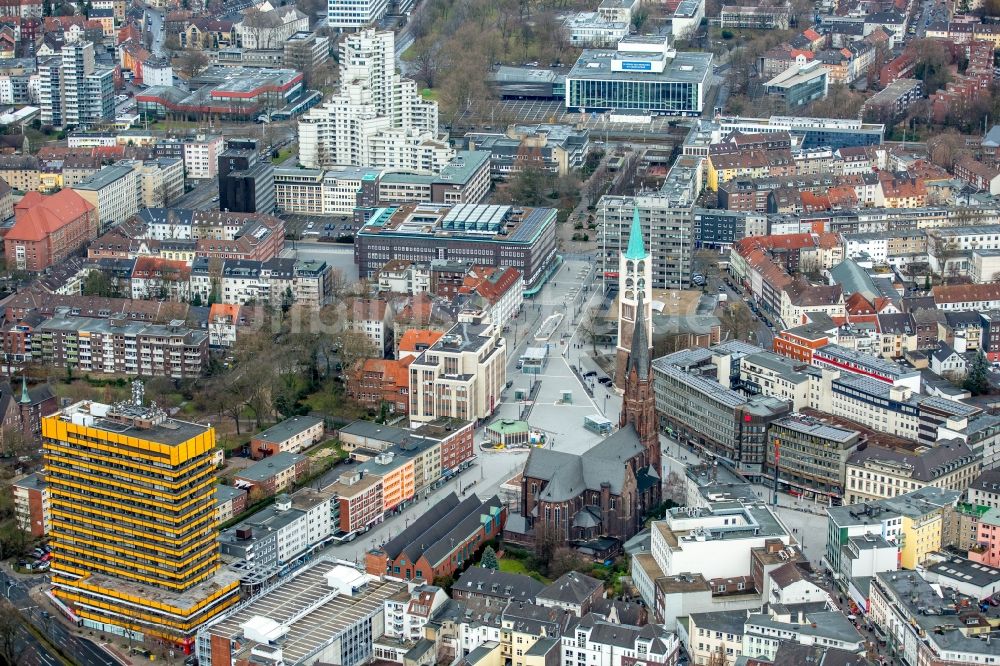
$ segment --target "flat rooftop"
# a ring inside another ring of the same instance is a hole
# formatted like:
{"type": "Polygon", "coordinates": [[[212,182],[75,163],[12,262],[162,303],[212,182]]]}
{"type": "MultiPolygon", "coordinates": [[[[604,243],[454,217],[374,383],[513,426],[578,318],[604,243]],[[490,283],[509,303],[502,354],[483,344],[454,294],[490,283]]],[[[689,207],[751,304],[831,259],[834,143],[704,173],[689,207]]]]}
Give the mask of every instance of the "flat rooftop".
{"type": "Polygon", "coordinates": [[[571,79],[587,79],[656,82],[705,83],[711,71],[713,57],[711,53],[693,52],[677,52],[672,57],[659,54],[626,53],[610,50],[585,49],[566,78],[571,79]],[[618,59],[627,59],[631,56],[636,59],[645,59],[649,57],[661,57],[667,60],[662,72],[640,71],[612,71],[612,63],[618,59]]]}
{"type": "Polygon", "coordinates": [[[476,324],[463,322],[455,325],[449,330],[420,356],[424,356],[428,353],[456,353],[477,351],[490,342],[489,334],[493,328],[493,324],[476,324]]]}
{"type": "Polygon", "coordinates": [[[285,662],[292,664],[302,663],[323,647],[331,643],[347,630],[365,618],[380,612],[386,599],[407,590],[405,584],[392,581],[381,581],[369,576],[366,589],[354,597],[335,594],[335,590],[329,586],[325,575],[344,564],[328,559],[320,559],[295,573],[285,582],[229,615],[198,632],[227,639],[240,638],[241,650],[248,650],[256,644],[244,638],[242,625],[259,616],[267,618],[288,629],[278,642],[285,662]]]}
{"type": "Polygon", "coordinates": [[[171,446],[176,446],[211,430],[210,426],[169,418],[150,406],[136,406],[126,403],[111,405],[89,401],[81,401],[65,408],[56,415],[59,419],[112,434],[124,434],[141,439],[171,446]],[[140,427],[134,423],[140,419],[149,419],[155,424],[150,427],[140,427]],[[118,418],[115,414],[121,414],[122,418],[118,418]]]}
{"type": "Polygon", "coordinates": [[[238,582],[240,578],[238,573],[223,566],[210,578],[186,590],[178,592],[155,587],[147,583],[129,581],[101,574],[91,574],[83,581],[87,584],[128,595],[151,602],[156,602],[182,609],[189,609],[221,589],[238,582]]]}
{"type": "Polygon", "coordinates": [[[530,244],[536,240],[544,229],[555,222],[556,210],[551,208],[530,208],[502,205],[461,204],[451,205],[426,203],[422,204],[407,204],[394,208],[385,208],[377,210],[368,223],[361,228],[359,235],[382,235],[412,237],[432,237],[449,240],[519,243],[530,244]]]}
{"type": "Polygon", "coordinates": [[[79,190],[97,191],[126,176],[134,170],[132,166],[127,164],[106,166],[83,181],[75,185],[70,189],[79,190]]]}

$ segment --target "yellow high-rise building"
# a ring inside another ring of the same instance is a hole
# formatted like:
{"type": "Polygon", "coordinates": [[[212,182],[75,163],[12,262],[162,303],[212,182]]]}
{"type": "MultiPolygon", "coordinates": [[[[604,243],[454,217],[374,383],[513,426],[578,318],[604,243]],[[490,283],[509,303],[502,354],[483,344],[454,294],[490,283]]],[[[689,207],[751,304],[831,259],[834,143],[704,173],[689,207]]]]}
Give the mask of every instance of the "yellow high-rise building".
{"type": "Polygon", "coordinates": [[[216,442],[212,427],[173,419],[152,405],[142,405],[142,385],[135,382],[132,401],[109,405],[88,401],[76,403],[42,420],[45,467],[50,495],[53,592],[87,627],[140,639],[146,635],[189,651],[198,627],[238,601],[238,574],[220,568],[214,495],[216,476],[211,454],[216,442]]]}

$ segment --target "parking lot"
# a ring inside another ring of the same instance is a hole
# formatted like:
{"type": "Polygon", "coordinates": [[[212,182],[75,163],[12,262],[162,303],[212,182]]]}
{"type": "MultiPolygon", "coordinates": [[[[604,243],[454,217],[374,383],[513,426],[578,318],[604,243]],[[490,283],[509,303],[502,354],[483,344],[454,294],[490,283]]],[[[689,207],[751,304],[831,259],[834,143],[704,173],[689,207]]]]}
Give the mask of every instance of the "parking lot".
{"type": "Polygon", "coordinates": [[[333,241],[339,237],[353,236],[358,229],[351,216],[324,216],[320,217],[296,214],[289,214],[282,216],[286,224],[286,237],[305,240],[320,240],[333,241]]]}
{"type": "MultiPolygon", "coordinates": [[[[578,112],[567,112],[564,103],[558,100],[496,100],[478,112],[482,122],[479,127],[486,130],[503,131],[507,123],[542,123],[581,124],[594,131],[606,131],[614,133],[639,131],[658,133],[676,131],[675,126],[681,118],[655,115],[649,123],[608,123],[608,113],[582,114],[578,112]]],[[[471,114],[466,114],[459,119],[458,124],[462,127],[473,124],[471,114]]]]}

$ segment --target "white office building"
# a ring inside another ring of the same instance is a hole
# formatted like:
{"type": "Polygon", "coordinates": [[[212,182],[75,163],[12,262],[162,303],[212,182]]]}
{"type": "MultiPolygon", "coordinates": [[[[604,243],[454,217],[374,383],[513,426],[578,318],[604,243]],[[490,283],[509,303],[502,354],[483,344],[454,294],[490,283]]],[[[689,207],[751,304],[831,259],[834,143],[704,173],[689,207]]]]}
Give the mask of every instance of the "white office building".
{"type": "Polygon", "coordinates": [[[431,173],[441,170],[454,156],[454,151],[446,142],[437,140],[438,111],[436,102],[424,100],[418,93],[416,83],[395,73],[393,32],[367,30],[346,37],[340,48],[341,90],[321,106],[312,109],[299,120],[299,141],[300,161],[306,168],[318,168],[338,165],[375,167],[419,173],[431,173]]]}
{"type": "Polygon", "coordinates": [[[328,0],[328,24],[331,28],[344,29],[358,29],[366,27],[381,19],[386,15],[388,7],[388,0],[328,0]]]}

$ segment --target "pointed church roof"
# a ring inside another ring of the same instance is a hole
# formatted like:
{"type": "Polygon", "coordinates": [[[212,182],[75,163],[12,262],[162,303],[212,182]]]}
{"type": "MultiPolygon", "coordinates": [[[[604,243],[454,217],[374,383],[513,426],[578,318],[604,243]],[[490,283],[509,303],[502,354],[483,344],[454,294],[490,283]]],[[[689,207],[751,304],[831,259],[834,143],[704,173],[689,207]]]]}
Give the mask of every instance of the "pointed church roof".
{"type": "Polygon", "coordinates": [[[30,404],[31,400],[28,389],[25,376],[22,376],[22,388],[20,402],[23,404],[30,404]]]}
{"type": "Polygon", "coordinates": [[[643,299],[643,292],[641,288],[638,292],[635,321],[626,371],[626,377],[630,376],[632,369],[635,368],[639,379],[644,380],[648,379],[651,365],[650,352],[647,336],[643,299]]]}
{"type": "Polygon", "coordinates": [[[631,260],[641,260],[647,258],[643,240],[638,208],[634,206],[633,218],[630,230],[628,246],[625,254],[625,258],[631,260]]]}

